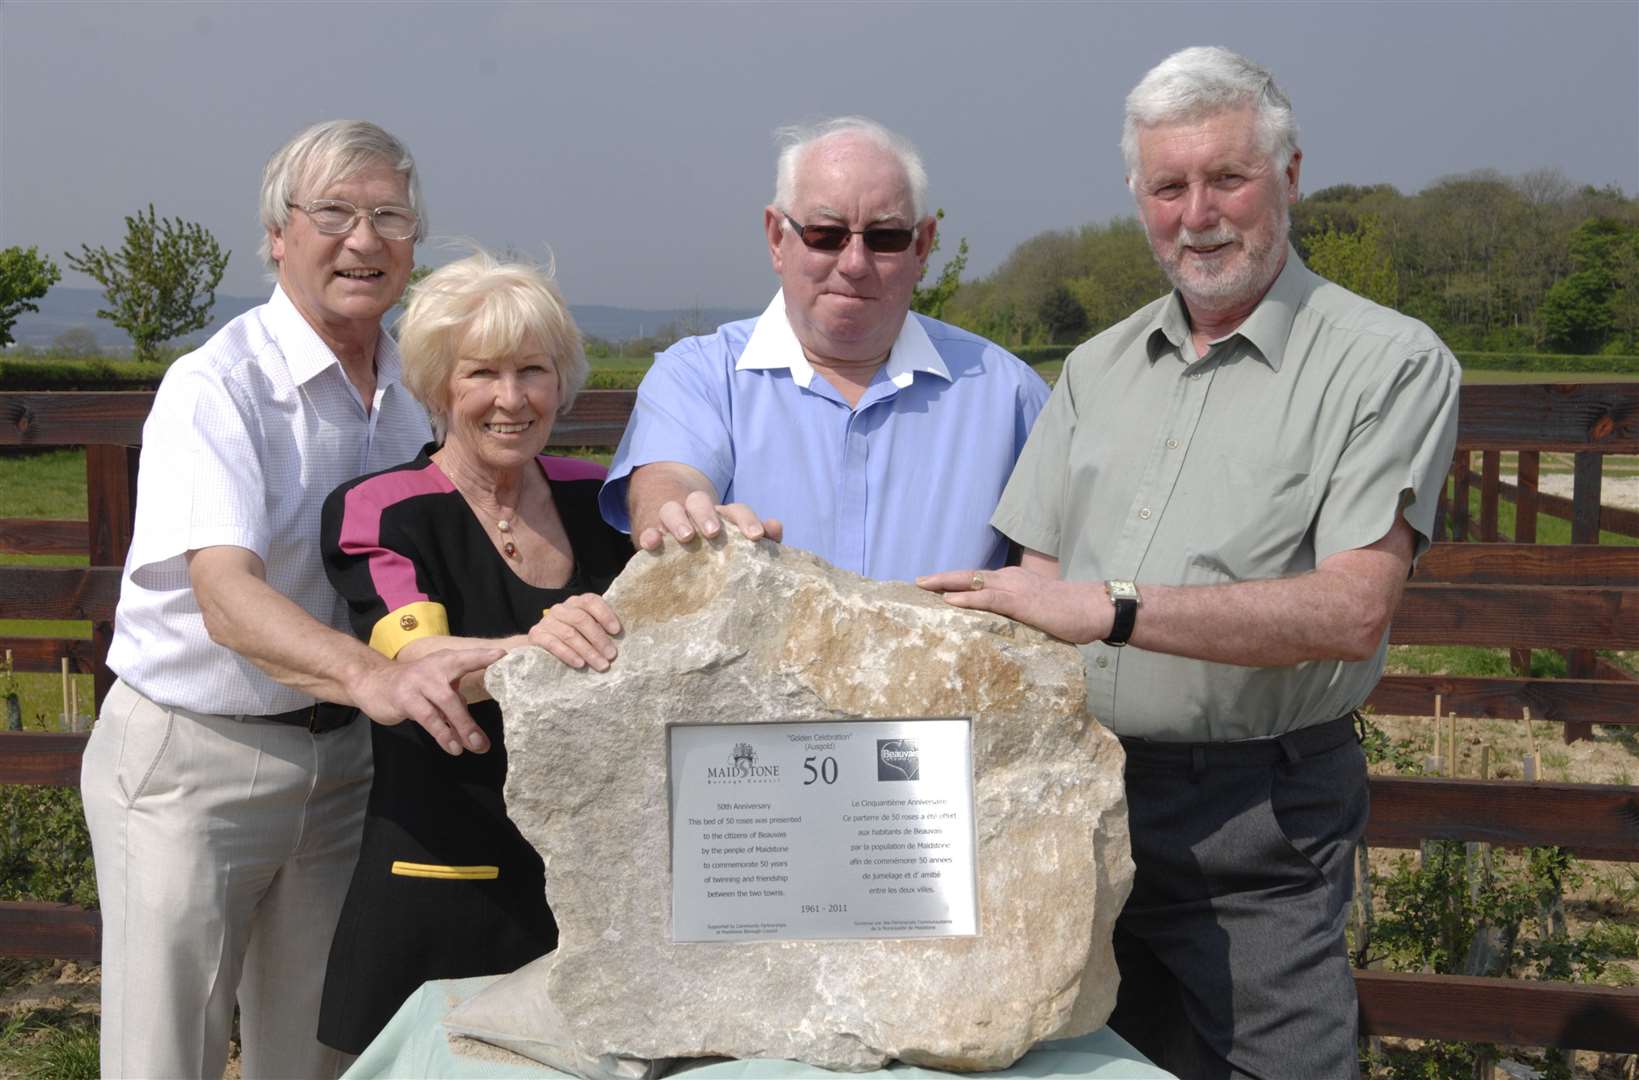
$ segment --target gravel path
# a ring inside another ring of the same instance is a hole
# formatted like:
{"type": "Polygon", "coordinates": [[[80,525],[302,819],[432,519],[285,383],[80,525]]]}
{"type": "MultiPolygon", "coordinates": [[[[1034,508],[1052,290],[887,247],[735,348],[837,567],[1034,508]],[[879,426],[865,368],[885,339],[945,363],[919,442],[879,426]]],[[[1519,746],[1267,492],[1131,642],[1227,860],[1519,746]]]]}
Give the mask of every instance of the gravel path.
{"type": "MultiPolygon", "coordinates": [[[[1639,476],[1603,477],[1601,488],[1601,501],[1603,505],[1631,509],[1639,509],[1639,476]]],[[[1568,498],[1572,496],[1574,478],[1568,474],[1550,474],[1539,477],[1539,490],[1568,498]]]]}

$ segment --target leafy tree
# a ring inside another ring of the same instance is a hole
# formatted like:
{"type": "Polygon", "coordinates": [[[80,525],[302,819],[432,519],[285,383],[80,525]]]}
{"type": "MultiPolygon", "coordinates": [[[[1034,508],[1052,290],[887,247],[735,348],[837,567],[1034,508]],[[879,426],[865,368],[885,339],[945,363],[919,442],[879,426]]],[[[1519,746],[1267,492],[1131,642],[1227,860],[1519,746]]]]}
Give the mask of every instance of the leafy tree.
{"type": "Polygon", "coordinates": [[[1360,295],[1386,306],[1394,306],[1398,303],[1399,281],[1380,221],[1374,216],[1368,215],[1361,218],[1355,231],[1343,232],[1332,226],[1311,240],[1307,265],[1316,273],[1360,295]]]}
{"type": "Polygon", "coordinates": [[[161,343],[206,326],[230,252],[223,252],[210,232],[200,225],[177,219],[158,219],[151,203],[146,212],[126,217],[127,233],[123,247],[116,253],[82,244],[82,255],[66,254],[70,265],[101,283],[110,308],[97,311],[100,317],[107,318],[131,337],[138,360],[156,361],[161,343]]]}
{"type": "Polygon", "coordinates": [[[1067,286],[1061,283],[1052,287],[1043,298],[1037,310],[1037,315],[1051,342],[1055,344],[1079,340],[1085,334],[1088,324],[1086,311],[1067,286]]]}
{"type": "Polygon", "coordinates": [[[18,245],[0,251],[0,347],[13,343],[11,329],[20,315],[26,312],[38,312],[38,306],[30,301],[43,297],[52,285],[60,279],[60,270],[49,257],[41,256],[35,246],[24,249],[18,245]]]}
{"type": "MultiPolygon", "coordinates": [[[[960,286],[960,275],[966,264],[968,253],[967,239],[961,238],[957,253],[946,262],[932,286],[924,287],[919,284],[913,291],[911,309],[933,318],[942,318],[947,304],[960,286]]],[[[936,232],[929,257],[939,249],[940,239],[936,232]]],[[[935,214],[935,219],[941,222],[946,214],[941,207],[935,214]]],[[[927,267],[925,263],[921,276],[926,277],[927,267]]]]}
{"type": "Polygon", "coordinates": [[[1607,217],[1585,220],[1573,233],[1569,247],[1574,272],[1556,283],[1543,300],[1540,314],[1548,344],[1569,352],[1588,353],[1596,351],[1617,326],[1619,310],[1626,316],[1633,299],[1621,295],[1622,277],[1631,282],[1628,254],[1639,232],[1607,217]]]}

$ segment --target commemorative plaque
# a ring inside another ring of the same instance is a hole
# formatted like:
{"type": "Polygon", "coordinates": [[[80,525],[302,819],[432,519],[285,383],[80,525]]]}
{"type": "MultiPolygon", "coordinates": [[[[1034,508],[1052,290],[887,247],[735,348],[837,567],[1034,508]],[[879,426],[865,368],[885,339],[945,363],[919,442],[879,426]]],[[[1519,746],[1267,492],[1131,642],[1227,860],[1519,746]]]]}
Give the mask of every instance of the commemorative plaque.
{"type": "Polygon", "coordinates": [[[915,938],[975,935],[978,924],[970,719],[839,720],[834,722],[672,725],[669,730],[673,942],[915,938]]]}

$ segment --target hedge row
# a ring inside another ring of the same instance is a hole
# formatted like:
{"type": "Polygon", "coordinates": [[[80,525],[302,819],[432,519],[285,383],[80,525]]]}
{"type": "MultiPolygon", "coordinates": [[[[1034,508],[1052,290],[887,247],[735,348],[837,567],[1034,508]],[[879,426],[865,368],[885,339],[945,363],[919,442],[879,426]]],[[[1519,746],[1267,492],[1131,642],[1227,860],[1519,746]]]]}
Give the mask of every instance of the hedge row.
{"type": "MultiPolygon", "coordinates": [[[[144,363],[128,360],[97,358],[79,359],[0,359],[0,389],[16,391],[143,390],[157,387],[168,365],[164,363],[144,363]]],[[[585,386],[592,389],[635,389],[647,369],[635,367],[628,369],[593,368],[585,386]]]]}
{"type": "MultiPolygon", "coordinates": [[[[123,390],[156,388],[167,364],[100,358],[79,359],[0,359],[0,390],[123,390]]],[[[1491,371],[1639,374],[1639,356],[1594,356],[1463,351],[1455,355],[1466,370],[1491,371]]],[[[646,367],[593,368],[586,384],[589,389],[633,389],[640,383],[646,367]]],[[[1054,372],[1074,346],[1066,345],[1019,346],[1011,351],[1035,368],[1050,367],[1054,372]]]]}

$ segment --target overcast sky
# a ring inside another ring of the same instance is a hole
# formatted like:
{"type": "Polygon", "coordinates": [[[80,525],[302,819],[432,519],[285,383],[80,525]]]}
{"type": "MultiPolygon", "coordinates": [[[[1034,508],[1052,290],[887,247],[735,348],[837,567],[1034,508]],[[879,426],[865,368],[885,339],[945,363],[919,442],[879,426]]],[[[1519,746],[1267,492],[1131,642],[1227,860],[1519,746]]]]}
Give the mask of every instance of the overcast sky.
{"type": "MultiPolygon", "coordinates": [[[[772,132],[779,124],[863,112],[911,136],[927,158],[931,204],[946,209],[944,257],[964,235],[971,245],[969,277],[989,271],[1029,235],[1131,213],[1117,148],[1122,97],[1150,65],[1184,45],[1223,44],[1270,66],[1293,100],[1302,131],[1304,189],[1388,181],[1409,194],[1446,175],[1490,167],[1509,175],[1558,166],[1572,181],[1639,191],[1639,2],[1349,3],[687,3],[106,3],[0,2],[0,246],[37,244],[57,259],[66,285],[93,286],[61,258],[83,242],[117,247],[125,215],[153,201],[160,214],[204,223],[233,254],[220,292],[265,295],[255,203],[261,168],[272,151],[307,123],[340,116],[373,119],[404,139],[418,159],[434,238],[458,236],[543,257],[549,245],[571,302],[639,307],[762,306],[775,288],[759,225],[772,185],[772,132]]],[[[448,260],[434,248],[420,262],[448,260]]]]}

